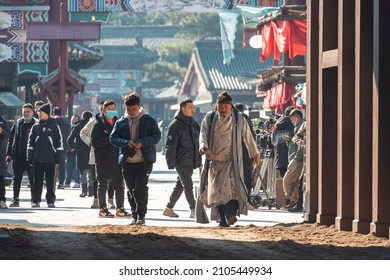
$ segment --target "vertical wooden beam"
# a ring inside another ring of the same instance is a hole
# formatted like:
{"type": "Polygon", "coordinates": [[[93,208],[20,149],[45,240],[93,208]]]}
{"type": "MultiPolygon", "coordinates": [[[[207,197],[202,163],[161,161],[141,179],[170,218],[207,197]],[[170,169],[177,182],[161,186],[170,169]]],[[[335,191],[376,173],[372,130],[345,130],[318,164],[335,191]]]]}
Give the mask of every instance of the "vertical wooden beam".
{"type": "Polygon", "coordinates": [[[355,52],[353,51],[355,46],[355,0],[339,1],[338,18],[339,22],[338,43],[338,90],[337,145],[337,214],[335,222],[335,227],[340,230],[344,230],[351,231],[354,211],[354,135],[355,121],[353,121],[355,116],[354,112],[355,96],[355,52]]]}
{"type": "Polygon", "coordinates": [[[389,146],[390,132],[389,126],[390,120],[390,115],[388,111],[390,106],[390,95],[388,94],[387,75],[387,62],[390,61],[389,52],[390,44],[386,37],[388,32],[388,12],[390,8],[390,2],[387,0],[374,0],[373,56],[373,160],[372,164],[373,172],[373,219],[371,225],[371,231],[378,236],[389,236],[390,214],[390,205],[389,201],[390,195],[390,189],[389,185],[390,179],[390,174],[389,170],[390,162],[390,144],[389,146]]]}
{"type": "Polygon", "coordinates": [[[372,72],[373,46],[372,48],[373,37],[372,33],[373,29],[373,2],[370,0],[356,0],[355,35],[356,49],[355,66],[356,64],[355,73],[356,78],[355,89],[355,178],[354,217],[352,231],[365,234],[369,233],[370,229],[370,223],[372,219],[372,200],[367,198],[372,198],[372,97],[372,72]]]}
{"type": "Polygon", "coordinates": [[[319,97],[318,120],[318,138],[319,152],[318,156],[319,170],[318,176],[319,180],[318,187],[318,206],[317,223],[329,225],[334,224],[336,215],[337,203],[336,205],[337,187],[337,67],[324,68],[323,60],[323,53],[337,48],[338,18],[338,1],[320,0],[319,15],[319,69],[319,97]]]}
{"type": "Polygon", "coordinates": [[[305,211],[304,216],[304,220],[311,223],[315,222],[318,209],[318,154],[319,150],[318,139],[318,115],[319,89],[318,85],[319,65],[319,10],[319,0],[307,0],[307,17],[308,21],[307,36],[307,62],[306,66],[307,76],[307,97],[306,116],[307,122],[306,139],[307,143],[306,148],[306,180],[305,203],[304,207],[305,211]]]}

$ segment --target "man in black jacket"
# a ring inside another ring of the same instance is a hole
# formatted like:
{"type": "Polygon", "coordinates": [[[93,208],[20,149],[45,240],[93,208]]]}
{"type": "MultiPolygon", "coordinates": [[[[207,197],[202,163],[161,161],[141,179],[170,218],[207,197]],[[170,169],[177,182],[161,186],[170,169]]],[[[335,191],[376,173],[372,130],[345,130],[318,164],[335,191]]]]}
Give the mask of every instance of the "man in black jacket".
{"type": "Polygon", "coordinates": [[[13,199],[9,207],[20,207],[20,201],[19,196],[21,187],[21,183],[24,171],[28,172],[27,173],[31,189],[31,199],[32,197],[33,175],[33,170],[31,165],[27,161],[27,147],[28,137],[31,129],[34,124],[39,121],[33,117],[34,111],[33,104],[27,103],[22,106],[22,113],[23,117],[17,120],[15,124],[12,128],[10,133],[10,137],[8,141],[6,156],[6,161],[9,162],[13,161],[12,166],[14,171],[13,190],[13,199]]]}
{"type": "Polygon", "coordinates": [[[195,107],[191,99],[185,99],[180,104],[180,109],[170,124],[168,128],[166,147],[166,161],[169,169],[174,169],[175,167],[178,174],[175,186],[164,211],[163,215],[170,217],[180,217],[172,210],[184,190],[185,196],[191,211],[190,218],[195,218],[195,200],[193,190],[193,182],[192,180],[193,170],[201,165],[201,156],[198,151],[199,149],[199,138],[200,126],[193,118],[195,110],[195,107]]]}
{"type": "Polygon", "coordinates": [[[44,175],[46,182],[46,200],[49,208],[54,208],[56,204],[54,204],[56,197],[54,191],[54,179],[55,165],[60,162],[64,152],[62,135],[60,129],[53,118],[50,117],[50,103],[41,105],[38,111],[39,122],[32,127],[29,137],[27,149],[27,157],[28,161],[33,163],[34,181],[33,187],[32,208],[40,207],[41,198],[43,186],[43,181],[44,175]]]}

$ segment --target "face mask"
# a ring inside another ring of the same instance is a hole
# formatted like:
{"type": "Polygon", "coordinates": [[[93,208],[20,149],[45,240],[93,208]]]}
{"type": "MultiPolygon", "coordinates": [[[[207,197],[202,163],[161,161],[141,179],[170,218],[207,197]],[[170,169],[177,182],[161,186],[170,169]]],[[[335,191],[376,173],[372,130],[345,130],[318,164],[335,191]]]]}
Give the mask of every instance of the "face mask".
{"type": "Polygon", "coordinates": [[[113,110],[109,110],[105,112],[105,116],[109,119],[112,119],[116,116],[117,112],[113,110]]]}
{"type": "Polygon", "coordinates": [[[27,121],[31,121],[32,119],[32,117],[24,117],[24,120],[27,121]]]}

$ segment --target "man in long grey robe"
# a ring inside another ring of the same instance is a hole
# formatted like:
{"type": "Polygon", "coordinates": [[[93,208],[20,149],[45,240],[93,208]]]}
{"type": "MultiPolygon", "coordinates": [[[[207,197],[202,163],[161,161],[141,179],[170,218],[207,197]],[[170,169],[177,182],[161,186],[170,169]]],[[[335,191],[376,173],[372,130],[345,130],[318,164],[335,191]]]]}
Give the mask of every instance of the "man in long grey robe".
{"type": "MultiPolygon", "coordinates": [[[[233,111],[232,100],[231,96],[226,92],[218,94],[216,111],[210,112],[206,115],[202,122],[200,140],[200,153],[206,155],[206,163],[202,172],[201,184],[200,189],[201,193],[200,200],[206,206],[212,208],[211,215],[211,220],[219,221],[219,225],[226,227],[234,224],[237,220],[237,215],[242,214],[247,214],[247,208],[248,196],[243,174],[243,169],[242,140],[244,141],[250,156],[253,160],[255,167],[260,163],[260,155],[248,124],[240,112],[233,111]]],[[[197,222],[202,222],[198,218],[197,222]]]]}

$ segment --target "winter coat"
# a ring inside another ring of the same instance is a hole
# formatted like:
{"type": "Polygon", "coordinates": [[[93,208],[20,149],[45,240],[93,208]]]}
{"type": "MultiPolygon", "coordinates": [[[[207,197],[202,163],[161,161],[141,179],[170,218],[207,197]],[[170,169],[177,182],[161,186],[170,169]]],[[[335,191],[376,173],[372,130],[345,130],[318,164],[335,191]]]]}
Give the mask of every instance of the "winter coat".
{"type": "Polygon", "coordinates": [[[287,168],[288,164],[288,146],[286,142],[283,137],[286,135],[292,138],[294,134],[294,126],[288,116],[282,116],[275,124],[275,128],[273,134],[272,141],[274,146],[275,162],[275,168],[287,168]]]}
{"type": "Polygon", "coordinates": [[[71,125],[69,120],[67,117],[55,116],[53,119],[55,120],[60,129],[62,136],[64,148],[65,152],[67,149],[67,141],[66,141],[69,136],[71,129],[71,125]]]}
{"type": "MultiPolygon", "coordinates": [[[[117,162],[119,152],[118,148],[111,145],[109,138],[113,128],[107,121],[104,115],[100,114],[96,116],[95,121],[92,128],[91,135],[91,144],[94,149],[96,165],[97,175],[97,180],[105,180],[122,177],[121,169],[117,162]]],[[[114,121],[118,120],[115,116],[114,121]]]]}
{"type": "Polygon", "coordinates": [[[26,161],[27,155],[27,145],[28,139],[32,126],[36,123],[38,123],[38,119],[33,118],[31,122],[26,124],[24,118],[21,118],[16,121],[15,125],[11,128],[10,135],[8,142],[6,155],[11,156],[12,160],[17,158],[26,161]],[[25,125],[30,126],[26,131],[25,135],[23,135],[23,130],[25,125]],[[23,144],[23,136],[25,137],[25,141],[23,144]]]}
{"type": "Polygon", "coordinates": [[[88,123],[89,119],[82,119],[78,124],[73,127],[67,141],[69,149],[73,149],[76,151],[76,155],[77,169],[81,171],[85,170],[90,168],[89,163],[90,146],[86,145],[82,140],[80,136],[80,132],[83,127],[88,123]]]}
{"type": "Polygon", "coordinates": [[[201,156],[199,153],[199,141],[200,127],[198,123],[191,117],[187,117],[183,115],[181,110],[177,115],[171,122],[168,127],[167,139],[166,146],[166,156],[165,154],[168,169],[172,169],[176,167],[189,167],[196,168],[201,165],[201,156]]]}
{"type": "Polygon", "coordinates": [[[60,163],[64,155],[63,139],[61,134],[60,129],[56,122],[53,118],[50,118],[45,121],[41,120],[37,123],[33,125],[30,132],[27,149],[27,157],[28,161],[37,162],[41,162],[60,163]]]}
{"type": "Polygon", "coordinates": [[[95,155],[94,150],[91,144],[91,136],[92,128],[95,122],[95,117],[91,117],[93,118],[90,118],[88,123],[81,129],[80,134],[82,141],[90,147],[89,164],[91,165],[95,165],[95,155]]]}
{"type": "Polygon", "coordinates": [[[6,157],[6,152],[8,140],[10,136],[10,132],[9,127],[6,120],[0,116],[0,127],[2,128],[2,132],[0,135],[0,176],[5,177],[7,176],[7,164],[5,159],[6,157]]]}
{"type": "MultiPolygon", "coordinates": [[[[138,141],[142,144],[141,151],[145,162],[156,162],[156,144],[160,141],[161,137],[161,132],[157,124],[156,120],[148,114],[143,115],[139,122],[139,130],[138,141]]],[[[116,147],[120,147],[120,153],[118,159],[118,163],[122,165],[126,162],[126,158],[130,155],[130,150],[127,145],[129,141],[130,137],[129,120],[127,117],[123,117],[115,123],[114,128],[110,136],[110,142],[116,147]]]]}

